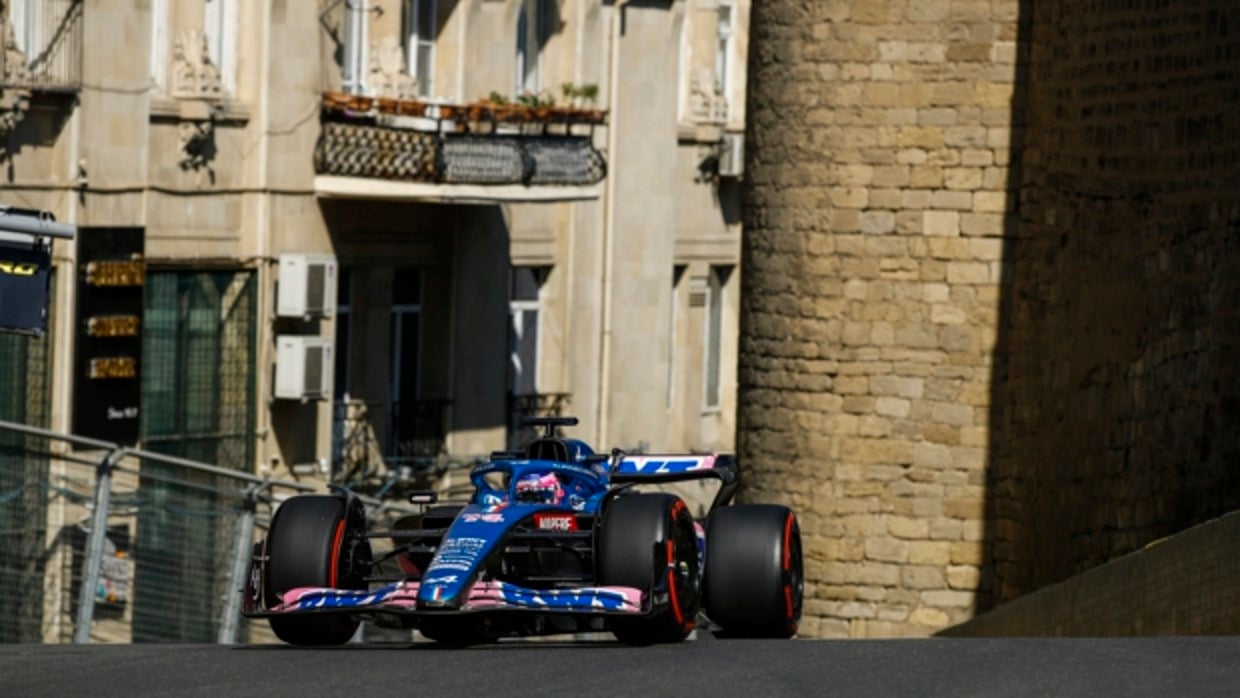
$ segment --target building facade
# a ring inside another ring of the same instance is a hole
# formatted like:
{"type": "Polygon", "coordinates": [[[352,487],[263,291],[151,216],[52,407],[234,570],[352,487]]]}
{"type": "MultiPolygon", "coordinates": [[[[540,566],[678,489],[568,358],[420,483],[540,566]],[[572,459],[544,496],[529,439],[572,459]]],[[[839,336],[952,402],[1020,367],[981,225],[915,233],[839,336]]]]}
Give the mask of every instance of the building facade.
{"type": "Polygon", "coordinates": [[[4,59],[0,90],[0,197],[6,205],[47,210],[78,227],[77,240],[54,244],[53,300],[43,338],[3,337],[5,394],[27,396],[3,417],[280,477],[313,476],[373,485],[440,461],[462,462],[520,440],[522,414],[566,414],[580,418],[575,434],[606,447],[654,450],[730,450],[733,446],[740,234],[739,181],[743,142],[747,0],[712,0],[642,3],[571,0],[371,0],[249,3],[238,0],[5,0],[0,6],[4,59]]]}

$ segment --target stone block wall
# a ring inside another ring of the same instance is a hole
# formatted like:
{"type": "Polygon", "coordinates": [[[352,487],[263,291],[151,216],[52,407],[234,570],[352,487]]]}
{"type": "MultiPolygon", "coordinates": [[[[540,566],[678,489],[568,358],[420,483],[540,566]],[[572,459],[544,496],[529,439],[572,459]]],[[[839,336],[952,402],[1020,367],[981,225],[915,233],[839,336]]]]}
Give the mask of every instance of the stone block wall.
{"type": "Polygon", "coordinates": [[[1027,97],[1028,133],[1021,171],[1019,235],[1005,247],[1005,290],[998,344],[991,445],[995,601],[1000,603],[1082,571],[1240,505],[1240,251],[1240,6],[1227,0],[1168,3],[1155,0],[1097,0],[1089,3],[1039,2],[1031,6],[1032,48],[1027,97]]]}
{"type": "Polygon", "coordinates": [[[789,502],[802,516],[808,580],[804,634],[826,636],[923,635],[973,615],[977,591],[987,589],[986,478],[990,392],[1005,235],[1011,222],[1013,140],[1020,136],[1010,108],[1018,80],[1018,1],[941,0],[913,3],[893,1],[754,3],[750,63],[750,159],[747,165],[738,450],[748,473],[746,499],[789,502]]]}
{"type": "Polygon", "coordinates": [[[1240,321],[1240,16],[1227,0],[1168,3],[1157,0],[993,0],[772,2],[753,8],[738,411],[738,452],[748,473],[747,500],[788,502],[802,516],[808,579],[804,634],[823,636],[925,635],[1240,505],[1240,479],[1232,465],[1240,453],[1240,321]]]}

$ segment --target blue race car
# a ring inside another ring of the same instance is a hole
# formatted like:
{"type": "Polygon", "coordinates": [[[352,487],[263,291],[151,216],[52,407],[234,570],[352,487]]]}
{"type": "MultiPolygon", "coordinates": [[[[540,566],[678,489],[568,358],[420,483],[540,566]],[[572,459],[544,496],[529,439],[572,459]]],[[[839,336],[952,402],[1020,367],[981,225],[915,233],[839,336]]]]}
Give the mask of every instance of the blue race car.
{"type": "Polygon", "coordinates": [[[381,532],[369,531],[361,502],[348,491],[292,497],[277,508],[264,543],[257,545],[245,594],[245,615],[267,618],[276,636],[293,645],[332,645],[348,642],[364,618],[389,627],[417,628],[425,637],[462,646],[512,636],[609,631],[627,645],[682,641],[697,626],[699,611],[725,636],[792,637],[801,614],[803,585],[800,533],[794,512],[776,505],[729,505],[739,483],[736,460],[727,455],[630,455],[620,451],[598,455],[581,440],[557,437],[557,427],[575,425],[575,417],[527,419],[546,431],[522,452],[498,452],[470,472],[475,494],[464,506],[431,506],[381,532]],[[717,478],[720,486],[703,521],[696,521],[684,501],[671,493],[640,491],[639,485],[702,479],[717,478]],[[370,540],[390,538],[394,550],[376,558],[370,540]]]}

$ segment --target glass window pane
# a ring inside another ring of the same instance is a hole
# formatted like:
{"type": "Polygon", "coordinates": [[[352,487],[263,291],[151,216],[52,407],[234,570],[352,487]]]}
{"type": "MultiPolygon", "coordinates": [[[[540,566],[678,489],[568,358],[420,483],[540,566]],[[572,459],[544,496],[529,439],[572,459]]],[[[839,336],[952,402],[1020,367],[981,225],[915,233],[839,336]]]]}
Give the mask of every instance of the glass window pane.
{"type": "Polygon", "coordinates": [[[433,57],[434,47],[432,43],[421,42],[417,48],[417,61],[419,66],[416,76],[418,91],[421,96],[432,96],[433,84],[433,57]]]}
{"type": "Polygon", "coordinates": [[[344,399],[348,393],[348,367],[347,363],[350,314],[343,311],[337,314],[336,328],[335,349],[334,386],[333,392],[336,399],[344,399]]]}
{"type": "Polygon", "coordinates": [[[340,307],[348,307],[351,305],[352,285],[352,267],[340,266],[337,288],[337,305],[340,307]]]}
{"type": "Polygon", "coordinates": [[[510,332],[510,388],[513,395],[532,395],[537,393],[537,375],[538,319],[539,313],[536,307],[532,308],[512,309],[510,332]]]}
{"type": "Polygon", "coordinates": [[[510,299],[514,301],[538,301],[540,282],[540,270],[535,267],[512,267],[510,299]]]}
{"type": "Polygon", "coordinates": [[[234,468],[248,469],[253,466],[255,327],[255,284],[252,272],[147,271],[144,313],[141,430],[144,447],[155,451],[234,468]]]}
{"type": "Polygon", "coordinates": [[[417,27],[419,39],[424,40],[433,40],[436,28],[435,13],[436,0],[414,0],[416,7],[417,27]]]}
{"type": "Polygon", "coordinates": [[[527,76],[529,67],[530,45],[528,34],[528,21],[526,9],[523,3],[518,15],[516,45],[516,86],[518,93],[527,89],[527,76]]]}
{"type": "Polygon", "coordinates": [[[401,336],[400,349],[397,359],[399,370],[398,395],[403,400],[412,400],[418,397],[418,382],[420,331],[420,312],[402,313],[399,317],[399,331],[401,336]]]}
{"type": "Polygon", "coordinates": [[[392,351],[391,355],[392,377],[390,401],[391,426],[390,443],[392,451],[399,455],[408,455],[418,428],[419,411],[418,406],[420,367],[420,308],[406,306],[393,312],[391,325],[392,337],[392,351]]]}
{"type": "Polygon", "coordinates": [[[419,268],[413,267],[405,267],[394,270],[392,291],[393,305],[420,305],[421,287],[421,272],[419,268]]]}
{"type": "Polygon", "coordinates": [[[348,350],[350,332],[352,271],[350,267],[341,267],[338,282],[338,295],[334,352],[334,387],[333,392],[337,401],[344,399],[348,391],[348,350]]]}

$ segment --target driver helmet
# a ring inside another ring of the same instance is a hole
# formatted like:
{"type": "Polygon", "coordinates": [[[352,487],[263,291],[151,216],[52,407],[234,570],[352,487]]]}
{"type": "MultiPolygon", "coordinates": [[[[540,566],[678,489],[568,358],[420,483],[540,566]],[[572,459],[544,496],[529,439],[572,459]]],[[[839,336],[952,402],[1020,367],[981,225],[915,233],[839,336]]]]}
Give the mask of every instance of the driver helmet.
{"type": "Polygon", "coordinates": [[[543,474],[527,474],[516,481],[516,496],[518,501],[552,504],[560,504],[566,494],[557,476],[553,472],[543,474]]]}

